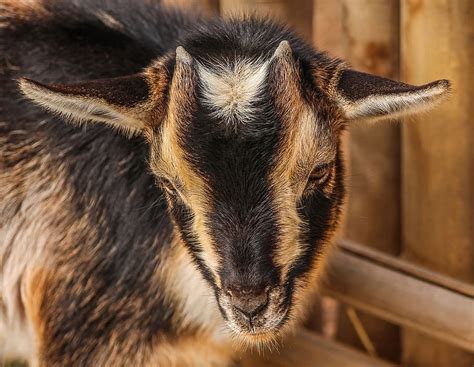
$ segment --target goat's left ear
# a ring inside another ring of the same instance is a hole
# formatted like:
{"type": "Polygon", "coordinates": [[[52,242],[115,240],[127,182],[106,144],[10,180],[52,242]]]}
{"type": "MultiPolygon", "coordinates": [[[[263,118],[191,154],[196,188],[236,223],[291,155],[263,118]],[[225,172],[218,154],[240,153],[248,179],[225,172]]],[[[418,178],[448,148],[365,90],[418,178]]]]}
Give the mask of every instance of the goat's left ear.
{"type": "Polygon", "coordinates": [[[450,88],[450,82],[447,80],[438,80],[422,86],[414,86],[369,74],[348,69],[345,69],[336,75],[329,88],[329,93],[331,97],[340,107],[345,117],[350,120],[355,119],[386,119],[395,118],[429,108],[449,94],[450,88]]]}
{"type": "Polygon", "coordinates": [[[105,123],[129,135],[139,134],[143,129],[147,119],[151,113],[156,112],[156,108],[163,103],[159,101],[161,91],[157,90],[167,82],[158,80],[163,76],[156,68],[156,73],[141,73],[123,77],[104,79],[68,85],[47,85],[25,78],[19,80],[19,87],[25,95],[39,105],[76,123],[97,122],[105,123]]]}

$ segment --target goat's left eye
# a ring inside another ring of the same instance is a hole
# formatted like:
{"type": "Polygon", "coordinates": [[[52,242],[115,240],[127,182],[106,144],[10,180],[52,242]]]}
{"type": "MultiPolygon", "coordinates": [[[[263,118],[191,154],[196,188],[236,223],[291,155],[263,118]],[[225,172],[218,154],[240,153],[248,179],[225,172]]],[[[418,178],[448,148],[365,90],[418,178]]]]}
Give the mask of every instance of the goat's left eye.
{"type": "Polygon", "coordinates": [[[330,175],[332,171],[333,166],[332,162],[328,164],[322,164],[315,167],[311,173],[308,178],[307,187],[309,189],[314,188],[323,184],[330,178],[330,175]]]}

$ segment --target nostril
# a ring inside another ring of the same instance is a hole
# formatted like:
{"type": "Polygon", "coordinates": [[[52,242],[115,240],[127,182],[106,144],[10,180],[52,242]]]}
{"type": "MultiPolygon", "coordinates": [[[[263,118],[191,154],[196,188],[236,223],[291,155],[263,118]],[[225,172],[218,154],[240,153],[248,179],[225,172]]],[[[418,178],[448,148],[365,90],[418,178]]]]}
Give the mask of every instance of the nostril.
{"type": "Polygon", "coordinates": [[[268,287],[258,293],[247,290],[243,291],[242,290],[236,291],[227,291],[231,301],[232,306],[239,311],[250,317],[254,316],[263,310],[266,306],[268,302],[268,297],[269,289],[268,287]]]}

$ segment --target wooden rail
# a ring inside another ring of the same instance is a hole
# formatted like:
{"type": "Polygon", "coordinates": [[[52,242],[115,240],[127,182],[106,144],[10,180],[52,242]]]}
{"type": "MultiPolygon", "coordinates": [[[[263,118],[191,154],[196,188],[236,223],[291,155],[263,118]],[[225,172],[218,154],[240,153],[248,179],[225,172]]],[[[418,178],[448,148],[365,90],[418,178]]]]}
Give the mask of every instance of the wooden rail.
{"type": "Polygon", "coordinates": [[[327,339],[306,330],[299,330],[297,334],[286,343],[284,344],[279,352],[268,356],[249,356],[242,361],[242,367],[334,367],[389,367],[394,365],[387,362],[369,356],[355,349],[327,339]]]}
{"type": "Polygon", "coordinates": [[[474,286],[442,275],[405,261],[385,255],[379,252],[348,241],[341,241],[339,250],[334,253],[329,264],[327,280],[324,284],[324,293],[350,305],[388,321],[414,329],[469,351],[474,351],[474,286]]]}

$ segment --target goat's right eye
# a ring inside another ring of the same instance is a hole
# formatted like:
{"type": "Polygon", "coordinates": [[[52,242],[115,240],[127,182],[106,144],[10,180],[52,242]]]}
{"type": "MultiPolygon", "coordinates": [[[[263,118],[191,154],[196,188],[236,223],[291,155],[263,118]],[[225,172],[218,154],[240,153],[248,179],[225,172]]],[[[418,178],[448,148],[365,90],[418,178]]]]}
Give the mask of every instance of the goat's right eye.
{"type": "Polygon", "coordinates": [[[303,193],[308,193],[313,191],[323,186],[328,182],[332,175],[334,165],[332,162],[327,164],[323,164],[316,166],[310,174],[303,193]]]}
{"type": "Polygon", "coordinates": [[[170,181],[164,178],[161,178],[160,180],[160,184],[164,191],[169,195],[174,198],[180,197],[179,196],[178,191],[170,181]]]}

